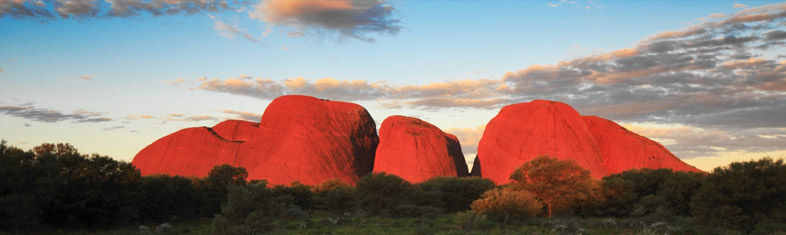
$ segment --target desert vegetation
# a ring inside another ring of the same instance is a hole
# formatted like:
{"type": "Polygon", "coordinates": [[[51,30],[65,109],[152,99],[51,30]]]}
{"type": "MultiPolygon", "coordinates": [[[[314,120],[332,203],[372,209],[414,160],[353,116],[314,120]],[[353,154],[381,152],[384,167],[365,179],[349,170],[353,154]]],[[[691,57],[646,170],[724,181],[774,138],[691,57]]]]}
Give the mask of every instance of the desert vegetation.
{"type": "Polygon", "coordinates": [[[43,144],[27,151],[2,143],[0,145],[0,231],[49,233],[147,231],[147,227],[168,223],[157,232],[234,234],[279,233],[494,233],[518,232],[531,233],[701,234],[767,233],[786,232],[786,167],[782,160],[764,159],[731,164],[708,173],[673,172],[667,169],[648,169],[630,170],[596,180],[589,177],[590,173],[571,161],[540,157],[524,164],[512,174],[510,185],[497,185],[487,179],[472,177],[457,178],[437,177],[420,183],[412,184],[395,175],[376,173],[365,176],[354,186],[334,179],[314,186],[295,183],[273,187],[264,181],[248,180],[246,169],[225,165],[215,166],[204,179],[162,175],[143,177],[132,165],[105,156],[81,154],[69,144],[43,144]]]}

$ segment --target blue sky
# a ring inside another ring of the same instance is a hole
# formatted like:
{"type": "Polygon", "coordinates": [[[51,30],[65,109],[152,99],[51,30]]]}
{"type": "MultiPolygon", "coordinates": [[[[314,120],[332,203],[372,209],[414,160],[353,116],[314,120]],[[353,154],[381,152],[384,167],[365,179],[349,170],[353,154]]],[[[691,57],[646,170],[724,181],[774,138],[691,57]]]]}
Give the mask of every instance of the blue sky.
{"type": "MultiPolygon", "coordinates": [[[[195,1],[199,10],[190,10],[176,0],[173,5],[121,8],[111,4],[115,1],[59,0],[47,2],[0,0],[0,137],[25,149],[44,142],[69,142],[84,152],[95,152],[130,161],[138,150],[160,137],[184,127],[211,125],[229,117],[256,120],[273,97],[279,94],[304,94],[359,103],[367,107],[378,124],[387,116],[397,114],[419,117],[459,136],[469,160],[485,125],[503,105],[537,99],[552,99],[567,102],[583,114],[607,117],[643,135],[661,142],[681,158],[706,170],[732,161],[764,156],[783,157],[786,152],[786,114],[780,102],[786,100],[783,49],[784,4],[758,1],[488,1],[266,0],[210,9],[211,1],[195,1]],[[346,5],[336,11],[347,16],[340,21],[320,15],[338,2],[346,5]],[[698,27],[707,32],[666,37],[666,32],[688,32],[698,27]],[[714,44],[695,49],[702,39],[715,39],[714,44]],[[21,9],[51,12],[52,16],[25,13],[21,9]],[[306,87],[290,87],[286,81],[305,81],[306,87]],[[375,20],[381,28],[367,28],[364,20],[375,20]],[[746,37],[756,39],[740,43],[725,40],[746,37]],[[657,48],[663,42],[676,42],[666,50],[657,48]],[[169,13],[159,15],[150,13],[165,8],[169,13]],[[294,6],[291,13],[278,5],[294,6]],[[131,16],[112,16],[116,10],[131,16]],[[772,16],[753,20],[752,16],[772,16]],[[751,120],[747,125],[736,120],[751,120]]],[[[152,1],[134,0],[141,5],[152,1]]]]}

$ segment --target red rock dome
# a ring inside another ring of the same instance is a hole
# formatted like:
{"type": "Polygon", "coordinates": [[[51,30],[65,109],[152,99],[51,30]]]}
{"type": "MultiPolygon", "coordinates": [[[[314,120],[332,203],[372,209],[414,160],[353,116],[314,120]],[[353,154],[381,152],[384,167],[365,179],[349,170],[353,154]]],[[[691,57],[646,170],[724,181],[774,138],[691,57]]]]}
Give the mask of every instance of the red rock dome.
{"type": "Polygon", "coordinates": [[[505,106],[487,125],[478,146],[478,160],[482,164],[481,173],[482,177],[491,179],[498,184],[504,184],[509,182],[511,173],[525,162],[537,157],[545,155],[559,159],[573,159],[581,166],[591,171],[591,175],[595,178],[599,178],[604,175],[605,167],[601,152],[593,136],[588,129],[579,113],[566,104],[552,101],[536,100],[531,102],[505,106]]]}
{"type": "Polygon", "coordinates": [[[629,169],[650,168],[654,169],[661,168],[668,168],[678,171],[684,171],[701,172],[698,169],[683,162],[664,147],[658,143],[647,138],[627,130],[613,121],[594,116],[583,116],[585,122],[597,142],[606,161],[606,175],[618,173],[629,169]]]}
{"type": "Polygon", "coordinates": [[[158,140],[141,150],[133,159],[132,164],[138,168],[142,175],[169,174],[174,175],[204,177],[215,165],[228,164],[234,165],[237,160],[237,153],[243,141],[234,141],[223,138],[207,127],[195,127],[181,130],[166,136],[158,140]]]}
{"type": "Polygon", "coordinates": [[[331,179],[340,179],[353,185],[358,179],[371,171],[378,139],[374,121],[364,108],[356,104],[323,100],[306,96],[289,95],[276,98],[267,108],[261,119],[261,124],[245,121],[231,120],[220,123],[212,129],[203,127],[185,129],[160,139],[138,153],[132,162],[144,175],[157,174],[167,174],[204,177],[214,165],[229,164],[246,168],[249,174],[249,179],[263,179],[268,181],[270,185],[288,184],[295,181],[311,185],[318,184],[331,179]]]}
{"type": "Polygon", "coordinates": [[[376,153],[373,172],[383,172],[396,175],[410,182],[415,183],[421,182],[437,176],[446,176],[459,177],[468,175],[468,170],[458,140],[454,135],[445,133],[434,125],[416,118],[401,116],[390,116],[383,121],[380,130],[380,143],[376,153]]]}

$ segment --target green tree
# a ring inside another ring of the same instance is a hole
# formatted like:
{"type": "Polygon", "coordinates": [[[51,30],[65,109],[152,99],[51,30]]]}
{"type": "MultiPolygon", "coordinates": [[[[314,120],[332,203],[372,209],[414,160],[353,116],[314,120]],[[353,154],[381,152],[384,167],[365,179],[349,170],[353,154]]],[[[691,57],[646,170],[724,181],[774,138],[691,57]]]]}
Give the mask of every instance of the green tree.
{"type": "Polygon", "coordinates": [[[558,207],[570,207],[580,199],[589,195],[592,189],[592,181],[589,171],[582,168],[571,159],[563,160],[559,160],[545,156],[542,156],[525,163],[513,172],[510,178],[514,181],[514,186],[519,187],[531,193],[542,202],[546,207],[548,218],[552,217],[553,208],[558,207]]]}
{"type": "Polygon", "coordinates": [[[356,203],[359,208],[373,215],[377,215],[385,210],[390,211],[406,203],[410,202],[410,197],[414,191],[414,187],[408,182],[397,176],[383,173],[374,173],[366,175],[356,185],[355,193],[356,203]]]}
{"type": "Polygon", "coordinates": [[[417,186],[428,195],[432,197],[432,201],[427,204],[439,207],[446,212],[455,212],[468,210],[473,202],[481,197],[483,193],[493,188],[494,184],[492,180],[476,177],[468,177],[464,178],[450,177],[435,177],[418,184],[417,186]]]}
{"type": "Polygon", "coordinates": [[[220,211],[221,204],[227,200],[228,186],[238,186],[245,185],[248,174],[244,168],[240,167],[234,167],[227,164],[215,166],[208,174],[206,178],[199,182],[197,182],[197,187],[201,197],[200,204],[202,204],[200,214],[203,216],[212,216],[220,211]]]}
{"type": "Polygon", "coordinates": [[[717,167],[712,173],[708,175],[691,201],[691,212],[698,221],[709,225],[749,231],[753,230],[757,224],[771,222],[786,222],[786,183],[786,166],[782,160],[773,161],[770,157],[764,159],[733,163],[726,167],[717,167]]]}
{"type": "Polygon", "coordinates": [[[340,212],[345,212],[351,209],[353,204],[355,203],[354,192],[354,188],[350,185],[338,179],[326,181],[312,188],[314,202],[317,209],[340,212]]]}

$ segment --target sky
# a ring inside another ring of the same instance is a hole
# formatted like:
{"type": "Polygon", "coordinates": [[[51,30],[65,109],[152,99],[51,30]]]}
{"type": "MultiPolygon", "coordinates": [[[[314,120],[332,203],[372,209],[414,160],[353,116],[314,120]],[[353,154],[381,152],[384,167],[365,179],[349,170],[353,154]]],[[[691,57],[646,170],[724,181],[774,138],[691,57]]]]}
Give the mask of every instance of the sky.
{"type": "Polygon", "coordinates": [[[0,0],[0,138],[18,147],[29,148],[44,143],[70,142],[83,153],[97,153],[130,162],[138,151],[159,138],[185,127],[211,126],[225,119],[258,120],[272,99],[281,95],[299,94],[358,103],[367,108],[378,125],[389,115],[404,115],[420,118],[458,136],[470,166],[485,125],[503,106],[542,98],[567,103],[583,115],[594,115],[610,119],[639,134],[659,142],[684,161],[706,171],[740,160],[786,157],[786,3],[767,1],[558,1],[255,0],[0,0]]]}

